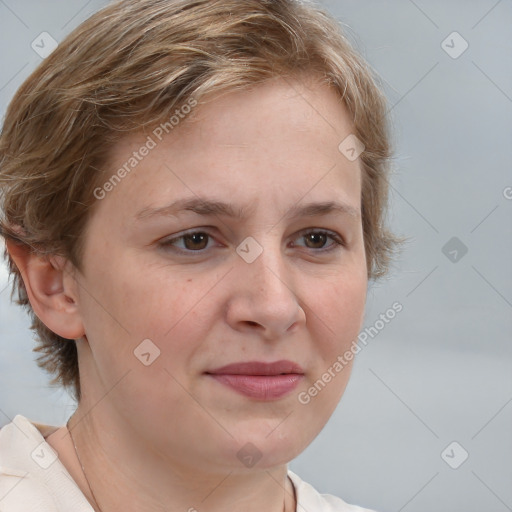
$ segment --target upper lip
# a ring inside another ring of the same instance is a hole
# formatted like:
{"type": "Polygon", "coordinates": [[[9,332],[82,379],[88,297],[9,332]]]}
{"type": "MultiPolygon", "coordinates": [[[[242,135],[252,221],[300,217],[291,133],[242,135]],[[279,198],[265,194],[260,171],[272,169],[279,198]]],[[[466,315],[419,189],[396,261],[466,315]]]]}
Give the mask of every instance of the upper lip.
{"type": "Polygon", "coordinates": [[[300,365],[294,362],[286,360],[280,360],[273,362],[262,362],[254,361],[233,363],[216,369],[207,371],[206,373],[211,374],[249,375],[259,375],[268,376],[284,374],[303,374],[304,372],[300,365]]]}

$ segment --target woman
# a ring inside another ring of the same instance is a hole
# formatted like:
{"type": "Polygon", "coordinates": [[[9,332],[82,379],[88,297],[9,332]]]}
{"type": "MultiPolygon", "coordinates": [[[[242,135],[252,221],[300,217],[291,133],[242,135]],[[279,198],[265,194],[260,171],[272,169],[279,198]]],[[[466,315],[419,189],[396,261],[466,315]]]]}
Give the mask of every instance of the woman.
{"type": "Polygon", "coordinates": [[[1,227],[18,302],[28,308],[39,340],[40,364],[74,393],[79,406],[64,427],[34,424],[20,414],[0,431],[0,511],[13,512],[36,506],[38,511],[210,511],[366,511],[318,491],[287,469],[287,464],[310,444],[331,416],[348,383],[357,335],[363,319],[368,281],[384,275],[397,240],[383,227],[390,153],[385,101],[364,61],[349,45],[335,21],[312,5],[291,0],[122,0],[101,10],[73,31],[24,83],[7,110],[0,143],[1,227]]]}

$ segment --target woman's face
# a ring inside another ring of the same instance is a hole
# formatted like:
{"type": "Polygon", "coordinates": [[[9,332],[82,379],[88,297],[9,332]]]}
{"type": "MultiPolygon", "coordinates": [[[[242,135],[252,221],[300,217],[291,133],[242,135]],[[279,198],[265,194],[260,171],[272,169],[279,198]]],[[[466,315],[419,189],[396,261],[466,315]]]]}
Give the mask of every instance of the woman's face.
{"type": "Polygon", "coordinates": [[[363,317],[367,285],[367,273],[360,213],[361,171],[359,160],[345,157],[338,146],[353,130],[347,112],[335,93],[323,85],[306,85],[279,79],[256,87],[251,91],[230,93],[196,108],[160,141],[157,136],[162,130],[127,137],[112,150],[106,180],[127,164],[107,193],[96,205],[86,232],[83,271],[79,276],[79,306],[87,341],[79,343],[83,402],[134,442],[152,449],[161,457],[192,468],[242,470],[255,464],[262,469],[285,463],[299,454],[316,437],[334,410],[347,384],[351,362],[341,369],[335,364],[357,337],[363,317]],[[270,363],[286,361],[296,364],[271,367],[266,377],[258,365],[215,371],[231,363],[270,363]]]}

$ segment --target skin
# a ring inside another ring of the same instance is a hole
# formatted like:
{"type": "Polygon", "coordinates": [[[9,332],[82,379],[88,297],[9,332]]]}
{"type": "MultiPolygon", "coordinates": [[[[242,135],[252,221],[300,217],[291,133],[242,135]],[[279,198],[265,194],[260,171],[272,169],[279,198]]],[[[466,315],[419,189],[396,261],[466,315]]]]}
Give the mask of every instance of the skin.
{"type": "MultiPolygon", "coordinates": [[[[354,131],[346,108],[331,89],[314,81],[276,79],[247,91],[231,92],[201,105],[148,154],[129,175],[96,204],[87,227],[82,273],[61,258],[41,259],[12,244],[7,246],[22,272],[33,308],[46,325],[61,336],[77,340],[82,398],[70,425],[87,477],[103,512],[114,510],[282,511],[295,509],[293,487],[287,477],[287,463],[303,451],[319,433],[335,409],[348,382],[352,364],[345,367],[306,406],[298,401],[298,394],[310,388],[356,338],[362,324],[367,290],[367,272],[360,213],[361,169],[359,160],[349,161],[337,149],[341,141],[354,131]],[[271,402],[248,398],[215,381],[203,372],[239,361],[276,361],[286,359],[302,365],[304,376],[296,389],[286,396],[271,402]],[[185,212],[175,217],[162,215],[136,220],[136,214],[145,208],[161,207],[181,198],[197,196],[214,198],[248,210],[245,219],[185,212]],[[333,200],[349,204],[359,215],[333,213],[288,219],[284,215],[293,206],[333,200]],[[248,263],[235,252],[238,245],[250,235],[264,250],[254,262],[248,263]],[[133,352],[148,337],[160,349],[160,356],[146,367],[133,352]],[[236,454],[247,442],[254,444],[262,457],[251,469],[243,465],[236,454]],[[312,230],[324,230],[342,237],[346,245],[337,245],[331,238],[307,239],[312,230]],[[192,228],[210,236],[205,243],[178,238],[192,228]]],[[[93,502],[65,426],[47,438],[84,493],[93,502]]],[[[111,150],[107,180],[145,141],[150,132],[129,135],[111,150]]]]}

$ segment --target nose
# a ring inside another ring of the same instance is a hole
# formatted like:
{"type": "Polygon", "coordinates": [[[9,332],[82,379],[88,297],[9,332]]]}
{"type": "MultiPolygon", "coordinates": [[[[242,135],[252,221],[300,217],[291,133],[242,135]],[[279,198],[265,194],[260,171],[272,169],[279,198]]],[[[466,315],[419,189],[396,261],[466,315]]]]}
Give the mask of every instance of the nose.
{"type": "Polygon", "coordinates": [[[299,302],[297,295],[297,280],[286,261],[281,249],[275,241],[264,245],[262,253],[253,261],[249,263],[241,257],[237,257],[235,268],[230,274],[232,284],[227,306],[227,321],[233,329],[241,332],[250,333],[256,332],[267,341],[273,341],[284,337],[297,329],[300,324],[305,324],[305,313],[299,302]]]}

